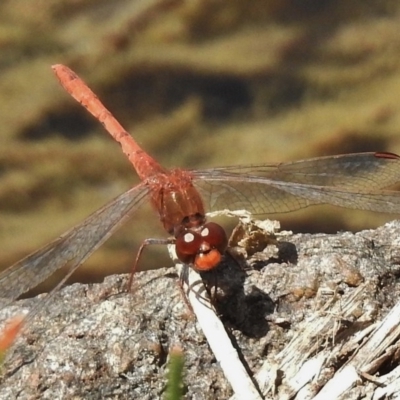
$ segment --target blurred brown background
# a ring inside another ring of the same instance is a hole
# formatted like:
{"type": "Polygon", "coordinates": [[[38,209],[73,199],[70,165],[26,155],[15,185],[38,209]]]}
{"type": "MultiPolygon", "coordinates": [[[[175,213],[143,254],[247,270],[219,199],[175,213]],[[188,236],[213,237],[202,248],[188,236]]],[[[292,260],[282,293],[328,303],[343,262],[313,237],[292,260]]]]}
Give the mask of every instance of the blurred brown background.
{"type": "MultiPolygon", "coordinates": [[[[385,0],[334,1],[324,0],[190,0],[127,0],[123,1],[93,0],[2,0],[0,6],[0,269],[6,267],[76,224],[104,204],[139,181],[120,150],[97,122],[60,87],[50,68],[53,63],[66,63],[84,79],[141,145],[166,166],[203,167],[291,160],[322,155],[372,150],[400,152],[400,2],[385,0]]],[[[154,213],[145,209],[140,212],[81,268],[78,280],[99,280],[103,275],[130,270],[141,239],[148,237],[166,237],[154,213]]],[[[307,232],[330,232],[342,229],[358,230],[375,226],[394,217],[315,206],[308,210],[279,217],[285,229],[307,232]]],[[[165,248],[154,247],[145,252],[140,265],[143,269],[170,265],[165,248]]]]}

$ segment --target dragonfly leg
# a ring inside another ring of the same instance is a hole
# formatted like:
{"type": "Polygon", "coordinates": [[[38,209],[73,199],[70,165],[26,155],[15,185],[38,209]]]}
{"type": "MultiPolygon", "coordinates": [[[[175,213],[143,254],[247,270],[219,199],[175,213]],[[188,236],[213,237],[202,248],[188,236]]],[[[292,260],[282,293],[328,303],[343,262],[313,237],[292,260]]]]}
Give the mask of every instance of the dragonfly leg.
{"type": "MultiPolygon", "coordinates": [[[[212,297],[211,290],[207,286],[207,282],[203,278],[202,273],[200,273],[200,276],[203,281],[204,287],[202,286],[200,281],[193,282],[192,284],[189,284],[190,265],[186,264],[182,264],[183,266],[180,273],[179,278],[179,288],[184,301],[191,315],[195,316],[193,309],[188,299],[188,295],[190,291],[193,291],[198,298],[204,297],[203,298],[208,305],[208,300],[205,300],[204,293],[205,291],[210,297],[210,304],[215,308],[214,302],[214,298],[212,297]],[[195,286],[198,286],[203,287],[204,292],[195,290],[195,286]],[[187,287],[184,287],[186,283],[187,287]]],[[[216,276],[213,270],[208,272],[208,275],[212,275],[213,277],[217,277],[216,276]]]]}
{"type": "Polygon", "coordinates": [[[201,278],[209,296],[211,305],[216,309],[217,304],[218,290],[219,286],[218,285],[218,275],[217,271],[214,269],[209,271],[200,273],[201,278]]]}
{"type": "Polygon", "coordinates": [[[127,286],[127,291],[130,292],[131,290],[132,285],[135,272],[137,271],[137,267],[138,263],[143,251],[147,246],[152,245],[165,245],[174,244],[175,240],[174,238],[161,239],[157,238],[148,238],[142,241],[142,243],[138,250],[136,258],[132,268],[127,286]]]}
{"type": "Polygon", "coordinates": [[[179,277],[178,284],[181,295],[189,311],[191,317],[194,317],[195,315],[194,311],[187,297],[188,291],[190,290],[188,286],[188,288],[186,293],[185,288],[185,283],[188,285],[188,281],[189,267],[187,264],[183,264],[183,268],[181,270],[179,277]]]}

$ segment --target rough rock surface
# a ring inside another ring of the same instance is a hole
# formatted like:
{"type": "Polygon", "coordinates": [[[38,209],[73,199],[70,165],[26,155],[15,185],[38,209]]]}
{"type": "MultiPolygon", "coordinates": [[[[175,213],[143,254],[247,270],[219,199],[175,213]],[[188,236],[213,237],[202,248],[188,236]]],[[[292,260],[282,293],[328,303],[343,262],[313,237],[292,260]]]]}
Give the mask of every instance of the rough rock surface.
{"type": "MultiPolygon", "coordinates": [[[[216,297],[217,310],[248,370],[255,375],[262,369],[268,375],[275,369],[274,380],[258,384],[265,398],[313,398],[339,370],[352,360],[368,338],[369,331],[358,341],[353,342],[356,335],[382,320],[396,304],[400,296],[400,221],[393,221],[380,228],[356,233],[342,232],[335,235],[277,234],[276,239],[270,239],[255,228],[248,229],[236,253],[245,257],[239,262],[228,255],[215,276],[204,276],[205,282],[217,282],[219,288],[216,297]],[[293,379],[305,361],[323,355],[318,377],[311,383],[293,385],[293,379]]],[[[7,356],[0,380],[0,399],[157,399],[163,397],[166,381],[166,365],[170,348],[177,344],[183,349],[185,358],[185,399],[227,399],[233,394],[194,317],[183,300],[175,269],[137,273],[134,293],[124,292],[127,276],[109,276],[103,283],[90,285],[74,284],[56,293],[49,306],[37,314],[7,356]]],[[[396,371],[399,349],[398,337],[385,344],[370,368],[359,375],[358,385],[351,388],[343,398],[358,398],[361,394],[368,398],[380,387],[372,375],[383,379],[396,371]]],[[[18,301],[0,312],[2,319],[33,308],[46,294],[35,298],[18,301]]]]}

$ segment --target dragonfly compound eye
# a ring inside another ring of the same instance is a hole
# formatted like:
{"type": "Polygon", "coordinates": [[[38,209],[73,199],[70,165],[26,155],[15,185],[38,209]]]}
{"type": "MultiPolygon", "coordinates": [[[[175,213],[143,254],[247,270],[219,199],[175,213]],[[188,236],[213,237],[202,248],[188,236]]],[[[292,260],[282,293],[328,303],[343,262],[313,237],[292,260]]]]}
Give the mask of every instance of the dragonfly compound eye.
{"type": "Polygon", "coordinates": [[[194,267],[199,271],[206,271],[215,268],[220,262],[223,254],[227,246],[228,240],[225,232],[220,225],[211,222],[204,225],[200,233],[202,239],[202,243],[194,261],[194,267]]]}
{"type": "Polygon", "coordinates": [[[192,263],[195,257],[199,253],[203,240],[203,238],[197,232],[189,231],[185,231],[176,238],[175,246],[177,255],[180,260],[185,263],[192,263]]]}
{"type": "Polygon", "coordinates": [[[212,248],[216,248],[222,254],[226,249],[228,241],[225,230],[219,225],[216,223],[210,222],[205,224],[203,228],[200,233],[204,241],[208,243],[212,248]]]}

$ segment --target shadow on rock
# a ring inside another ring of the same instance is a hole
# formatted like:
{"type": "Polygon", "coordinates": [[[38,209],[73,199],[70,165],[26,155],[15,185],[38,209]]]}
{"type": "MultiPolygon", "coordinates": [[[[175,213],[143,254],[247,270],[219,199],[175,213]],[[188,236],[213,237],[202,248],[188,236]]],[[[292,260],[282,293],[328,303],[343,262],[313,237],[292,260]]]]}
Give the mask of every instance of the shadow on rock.
{"type": "Polygon", "coordinates": [[[268,326],[267,317],[274,312],[275,305],[270,296],[253,285],[249,286],[245,285],[246,273],[231,257],[226,256],[220,266],[214,270],[200,273],[203,281],[214,301],[216,309],[221,318],[228,327],[241,331],[244,335],[254,338],[259,338],[265,336],[268,331],[268,326]]]}

